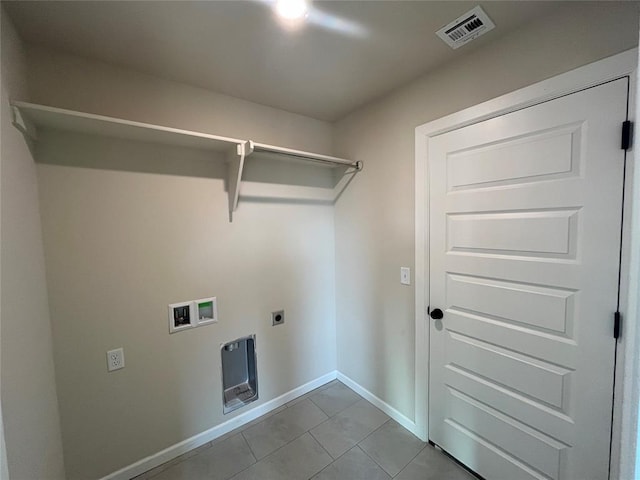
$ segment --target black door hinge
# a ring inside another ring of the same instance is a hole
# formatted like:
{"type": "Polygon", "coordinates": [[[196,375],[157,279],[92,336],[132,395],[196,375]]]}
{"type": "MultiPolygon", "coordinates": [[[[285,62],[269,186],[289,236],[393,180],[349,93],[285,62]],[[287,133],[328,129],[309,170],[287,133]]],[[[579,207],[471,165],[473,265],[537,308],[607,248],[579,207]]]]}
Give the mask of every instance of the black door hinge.
{"type": "Polygon", "coordinates": [[[621,315],[619,311],[614,312],[614,338],[617,339],[620,337],[621,331],[621,326],[622,320],[621,315]]]}
{"type": "Polygon", "coordinates": [[[623,122],[622,127],[621,147],[623,150],[627,150],[631,147],[632,143],[633,133],[633,126],[632,122],[627,120],[623,122]]]}

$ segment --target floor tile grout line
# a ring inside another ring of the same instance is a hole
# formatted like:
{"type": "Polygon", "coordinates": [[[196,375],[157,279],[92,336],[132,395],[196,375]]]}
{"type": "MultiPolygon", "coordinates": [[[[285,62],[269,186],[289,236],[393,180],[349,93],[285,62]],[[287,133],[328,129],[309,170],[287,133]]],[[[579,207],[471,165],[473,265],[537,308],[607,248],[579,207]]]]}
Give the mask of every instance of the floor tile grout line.
{"type": "Polygon", "coordinates": [[[358,396],[358,399],[332,415],[322,409],[322,407],[313,401],[312,397],[322,392],[334,387],[338,384],[333,385],[322,390],[313,395],[308,398],[311,401],[330,418],[332,418],[336,416],[352,406],[363,398],[347,386],[338,381],[338,383],[348,389],[352,392],[358,396]]]}
{"type": "Polygon", "coordinates": [[[244,431],[240,432],[240,434],[247,444],[252,455],[256,460],[256,462],[259,461],[258,457],[256,453],[251,446],[247,439],[244,435],[244,431]]]}
{"type": "Polygon", "coordinates": [[[332,380],[308,392],[280,406],[280,410],[276,412],[272,411],[268,412],[254,420],[263,419],[258,422],[251,425],[243,425],[237,428],[238,431],[235,433],[240,433],[244,434],[247,430],[257,426],[271,418],[285,411],[298,405],[306,400],[311,400],[313,404],[317,406],[328,418],[332,418],[328,414],[312,401],[310,397],[301,400],[293,404],[290,403],[298,399],[314,392],[318,393],[331,387],[326,386],[337,380],[332,380]]]}
{"type": "MultiPolygon", "coordinates": [[[[361,439],[362,440],[358,441],[350,447],[338,457],[333,460],[335,461],[340,458],[350,450],[358,445],[359,448],[359,444],[371,435],[389,421],[391,419],[387,419],[384,423],[361,439]]],[[[323,448],[330,456],[332,458],[334,458],[326,449],[322,443],[313,433],[310,428],[308,432],[323,448]]],[[[331,417],[326,420],[320,424],[315,427],[311,428],[314,429],[319,426],[334,418],[335,417],[331,417]]],[[[378,464],[375,460],[373,461],[378,464]]]]}
{"type": "MultiPolygon", "coordinates": [[[[273,455],[287,446],[297,440],[303,436],[308,433],[312,436],[313,439],[317,441],[311,433],[309,429],[301,434],[263,457],[259,459],[253,464],[238,472],[234,476],[234,477],[264,460],[273,455]]],[[[334,458],[330,455],[329,456],[330,458],[334,458]]],[[[258,458],[255,456],[254,454],[254,458],[258,458]]],[[[319,441],[320,446],[322,447],[319,441]]],[[[250,444],[249,447],[251,449],[250,444]]],[[[314,428],[316,427],[311,427],[314,428]]]]}
{"type": "Polygon", "coordinates": [[[363,448],[359,445],[375,433],[392,420],[390,417],[387,421],[386,421],[376,429],[359,442],[356,444],[363,452],[368,457],[377,465],[391,478],[393,478],[393,476],[374,458],[363,448]]]}
{"type": "Polygon", "coordinates": [[[310,391],[291,400],[285,404],[288,408],[292,407],[305,400],[306,399],[311,399],[311,397],[331,387],[327,387],[325,386],[332,382],[328,382],[328,383],[324,385],[310,391]]]}
{"type": "MultiPolygon", "coordinates": [[[[329,414],[322,409],[317,403],[313,401],[312,396],[311,396],[307,399],[309,400],[318,408],[326,415],[327,415],[328,418],[332,418],[329,414]]],[[[320,393],[319,391],[318,393],[320,393]]],[[[315,396],[314,394],[313,396],[315,396]]]]}
{"type": "Polygon", "coordinates": [[[364,438],[358,442],[358,444],[364,441],[379,430],[385,425],[391,421],[393,420],[389,417],[388,418],[388,419],[379,426],[376,428],[371,432],[364,438]]]}
{"type": "Polygon", "coordinates": [[[427,442],[424,447],[412,458],[411,459],[397,474],[392,477],[392,478],[396,478],[422,453],[429,445],[427,442]]]}
{"type": "Polygon", "coordinates": [[[140,475],[141,476],[153,470],[158,469],[161,467],[166,467],[159,470],[155,473],[148,477],[143,477],[147,480],[150,480],[158,476],[168,470],[198,455],[201,452],[186,456],[195,450],[203,447],[208,444],[210,449],[211,445],[211,442],[207,442],[200,446],[186,452],[162,464],[157,466],[150,470],[140,475]]]}
{"type": "Polygon", "coordinates": [[[256,461],[252,464],[237,472],[231,476],[226,479],[227,480],[231,480],[245,471],[251,468],[259,463],[262,459],[257,459],[256,455],[252,451],[251,447],[244,436],[243,437],[244,439],[247,444],[248,445],[252,455],[256,461]]]}
{"type": "MultiPolygon", "coordinates": [[[[338,457],[339,458],[334,459],[332,455],[327,451],[319,440],[315,437],[311,431],[307,431],[312,437],[323,449],[327,454],[332,461],[324,467],[319,471],[312,475],[308,480],[310,480],[321,473],[323,471],[330,467],[332,465],[349,452],[351,449],[348,450],[338,457]]],[[[356,446],[352,447],[353,448],[356,446]]]]}
{"type": "Polygon", "coordinates": [[[251,451],[251,447],[242,433],[243,432],[239,432],[239,434],[242,438],[249,449],[250,453],[254,459],[254,462],[250,465],[239,471],[229,476],[225,477],[225,480],[230,480],[249,468],[250,468],[258,462],[252,450],[251,451]]]}
{"type": "Polygon", "coordinates": [[[425,444],[407,463],[396,475],[393,475],[385,469],[385,467],[379,463],[376,459],[371,456],[365,449],[360,446],[360,444],[373,435],[385,426],[388,422],[393,422],[397,423],[390,417],[388,420],[362,440],[358,442],[357,446],[382,469],[386,473],[392,478],[394,478],[400,474],[428,445],[429,443],[421,442],[425,444]]]}
{"type": "MultiPolygon", "coordinates": [[[[273,410],[281,409],[274,413],[274,411],[268,412],[254,420],[252,422],[261,418],[262,420],[249,426],[245,425],[238,427],[239,431],[238,433],[241,433],[247,430],[260,424],[270,418],[282,412],[287,409],[291,408],[297,405],[307,399],[311,400],[310,395],[311,397],[312,392],[314,395],[331,387],[326,386],[337,380],[332,380],[323,385],[320,386],[283,404],[282,405],[273,410]],[[292,404],[294,402],[299,399],[302,399],[297,402],[292,404]],[[301,397],[310,396],[305,398],[301,397]]],[[[327,414],[323,410],[323,413],[327,414]]]]}
{"type": "MultiPolygon", "coordinates": [[[[315,436],[311,431],[311,429],[307,431],[311,436],[321,447],[329,456],[332,460],[332,461],[329,465],[335,461],[338,460],[333,458],[333,457],[324,446],[320,441],[319,439],[315,437],[315,436]]],[[[326,420],[330,420],[330,418],[326,420]]]]}
{"type": "Polygon", "coordinates": [[[242,439],[248,448],[250,453],[254,459],[254,463],[252,465],[258,462],[257,456],[256,456],[247,440],[242,433],[241,431],[240,434],[242,438],[242,439]]]}
{"type": "MultiPolygon", "coordinates": [[[[359,450],[363,452],[363,454],[373,461],[375,465],[376,465],[385,473],[386,473],[389,478],[393,478],[391,474],[389,474],[382,465],[378,462],[367,452],[361,447],[359,443],[355,445],[359,450]]],[[[367,436],[365,439],[368,438],[367,436]]]]}
{"type": "MultiPolygon", "coordinates": [[[[276,413],[268,416],[262,420],[240,431],[240,432],[247,443],[255,458],[259,460],[257,454],[253,450],[247,438],[244,433],[251,429],[255,428],[261,425],[265,422],[274,418],[282,413],[284,413],[289,407],[285,404],[283,409],[276,413]]],[[[292,406],[299,405],[297,404],[292,406]]]]}
{"type": "MultiPolygon", "coordinates": [[[[318,409],[326,418],[317,424],[310,427],[305,430],[300,434],[296,436],[284,444],[260,458],[252,448],[248,440],[244,435],[244,433],[247,429],[242,431],[243,437],[249,446],[252,453],[258,462],[279,450],[302,436],[306,433],[310,433],[310,430],[320,425],[331,418],[326,415],[326,413],[316,406],[318,409]]],[[[286,410],[286,409],[278,413],[269,417],[264,419],[263,421],[259,422],[251,427],[250,428],[256,427],[260,425],[264,422],[275,417],[286,410]]],[[[302,401],[306,401],[311,399],[306,399],[302,401]]],[[[293,405],[295,406],[300,405],[299,404],[293,405]]],[[[314,406],[313,402],[311,402],[314,406]]]]}
{"type": "MultiPolygon", "coordinates": [[[[332,461],[312,476],[318,475],[322,471],[337,461],[352,449],[356,447],[384,471],[391,478],[391,474],[359,445],[377,432],[393,419],[388,417],[384,422],[359,441],[354,444],[336,458],[332,456],[321,442],[311,431],[316,428],[341,414],[361,401],[365,401],[369,404],[375,406],[338,380],[333,380],[299,397],[307,397],[291,405],[295,399],[283,405],[277,413],[268,412],[259,422],[244,428],[240,427],[236,433],[228,436],[227,440],[238,434],[242,435],[242,439],[255,462],[228,478],[233,478],[246,470],[267,459],[303,436],[307,433],[322,449],[332,461]],[[248,430],[298,405],[306,399],[327,417],[321,422],[308,428],[303,432],[263,457],[258,459],[245,434],[248,430]],[[328,415],[311,397],[338,385],[342,386],[356,394],[358,398],[347,406],[333,415],[328,415]]],[[[204,453],[206,447],[210,448],[219,442],[211,441],[197,448],[200,452],[189,455],[188,451],[180,457],[184,457],[172,465],[159,471],[147,479],[151,479],[161,474],[166,470],[204,453]]],[[[425,445],[396,476],[400,474],[426,447],[425,445]]]]}

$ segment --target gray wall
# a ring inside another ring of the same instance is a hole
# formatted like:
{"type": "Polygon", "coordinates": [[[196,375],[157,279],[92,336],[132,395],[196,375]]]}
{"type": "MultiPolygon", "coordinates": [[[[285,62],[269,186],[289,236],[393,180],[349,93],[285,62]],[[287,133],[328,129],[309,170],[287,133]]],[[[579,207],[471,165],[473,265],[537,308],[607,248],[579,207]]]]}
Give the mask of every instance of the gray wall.
{"type": "MultiPolygon", "coordinates": [[[[98,478],[208,429],[252,407],[222,417],[220,344],[251,333],[256,333],[260,398],[256,406],[333,371],[336,365],[335,340],[334,230],[333,205],[291,201],[241,200],[232,224],[228,222],[225,158],[205,152],[72,135],[42,135],[37,147],[38,179],[65,459],[69,479],[98,478]],[[217,295],[220,323],[169,335],[167,304],[217,295]],[[107,373],[105,351],[124,346],[126,368],[107,373]],[[270,312],[285,308],[286,324],[272,328],[270,312]]],[[[330,124],[108,66],[40,50],[30,51],[29,85],[34,102],[190,129],[331,154],[330,124]]],[[[289,181],[303,186],[317,181],[318,175],[331,184],[325,168],[280,169],[289,181]]],[[[276,192],[284,178],[271,170],[268,177],[249,160],[249,172],[255,181],[268,181],[276,192]]]]}
{"type": "Polygon", "coordinates": [[[64,479],[58,406],[54,376],[51,330],[45,280],[45,267],[36,180],[36,167],[21,134],[12,126],[9,99],[25,99],[24,57],[20,41],[6,15],[2,14],[1,35],[2,87],[1,96],[0,199],[1,211],[0,262],[2,266],[0,275],[1,291],[0,373],[2,412],[9,475],[13,479],[64,479]]]}
{"type": "MultiPolygon", "coordinates": [[[[465,56],[464,47],[456,51],[457,59],[390,95],[353,113],[334,125],[336,154],[365,161],[365,170],[352,183],[336,206],[336,266],[338,369],[411,419],[415,416],[414,361],[414,289],[399,284],[399,267],[414,265],[414,130],[416,126],[635,46],[638,32],[638,2],[582,2],[566,6],[551,17],[540,19],[469,56],[465,56]]],[[[490,16],[490,2],[485,5],[490,16]]]]}

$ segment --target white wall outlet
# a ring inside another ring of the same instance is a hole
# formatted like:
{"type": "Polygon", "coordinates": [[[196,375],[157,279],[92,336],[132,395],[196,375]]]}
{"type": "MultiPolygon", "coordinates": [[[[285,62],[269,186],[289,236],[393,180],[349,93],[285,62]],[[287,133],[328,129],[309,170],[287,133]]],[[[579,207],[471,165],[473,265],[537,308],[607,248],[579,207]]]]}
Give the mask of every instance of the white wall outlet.
{"type": "Polygon", "coordinates": [[[196,321],[198,326],[218,322],[217,297],[208,297],[210,298],[205,298],[194,301],[196,316],[196,321]]]}
{"type": "Polygon", "coordinates": [[[108,371],[112,371],[121,369],[125,367],[125,362],[123,348],[119,348],[113,350],[107,351],[107,361],[108,371]]]}
{"type": "Polygon", "coordinates": [[[400,283],[406,285],[411,285],[410,268],[408,267],[401,267],[400,278],[400,283]]]}

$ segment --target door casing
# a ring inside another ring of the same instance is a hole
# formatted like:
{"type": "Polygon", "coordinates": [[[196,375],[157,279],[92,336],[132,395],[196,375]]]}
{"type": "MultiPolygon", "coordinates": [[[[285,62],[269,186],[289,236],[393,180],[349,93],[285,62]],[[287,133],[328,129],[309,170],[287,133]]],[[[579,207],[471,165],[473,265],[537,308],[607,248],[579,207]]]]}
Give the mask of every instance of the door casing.
{"type": "MultiPolygon", "coordinates": [[[[415,326],[415,433],[424,441],[428,441],[428,423],[429,323],[427,311],[429,299],[429,197],[427,189],[429,174],[428,141],[431,137],[509,113],[623,77],[630,77],[629,113],[628,118],[635,123],[635,114],[638,52],[636,48],[579,68],[417,127],[415,133],[415,326]]],[[[638,292],[629,289],[631,269],[630,259],[632,243],[640,243],[640,232],[632,231],[632,200],[635,192],[640,192],[640,175],[634,175],[634,152],[630,150],[627,154],[622,244],[622,260],[620,294],[620,311],[625,321],[623,333],[619,341],[615,377],[614,410],[612,430],[612,449],[610,478],[615,479],[619,477],[620,472],[631,472],[635,461],[635,442],[621,441],[623,436],[636,433],[624,431],[630,427],[625,419],[634,419],[637,407],[633,402],[622,402],[623,390],[638,391],[637,385],[627,385],[631,382],[640,383],[635,376],[624,372],[633,368],[634,353],[640,351],[640,342],[636,339],[635,330],[634,306],[638,304],[638,292]]]]}

